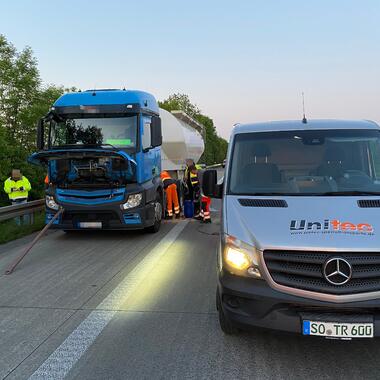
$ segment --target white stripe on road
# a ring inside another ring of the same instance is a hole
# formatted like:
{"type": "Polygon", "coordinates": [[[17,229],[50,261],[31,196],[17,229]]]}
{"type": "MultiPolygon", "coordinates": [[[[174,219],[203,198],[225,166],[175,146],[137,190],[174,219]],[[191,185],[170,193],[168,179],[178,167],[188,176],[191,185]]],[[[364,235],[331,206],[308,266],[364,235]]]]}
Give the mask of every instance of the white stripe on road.
{"type": "Polygon", "coordinates": [[[187,225],[188,221],[183,221],[175,225],[149,253],[144,258],[124,279],[88,316],[65,340],[30,377],[31,380],[63,379],[108,324],[119,309],[129,296],[135,292],[137,288],[146,278],[154,268],[165,253],[175,241],[179,235],[187,225]]]}

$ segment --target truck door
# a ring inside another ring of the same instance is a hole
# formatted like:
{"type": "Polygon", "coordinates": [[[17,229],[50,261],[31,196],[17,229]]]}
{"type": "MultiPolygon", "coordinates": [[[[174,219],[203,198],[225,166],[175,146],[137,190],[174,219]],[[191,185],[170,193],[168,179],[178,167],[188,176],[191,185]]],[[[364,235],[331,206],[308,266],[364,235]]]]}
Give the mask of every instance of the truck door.
{"type": "Polygon", "coordinates": [[[151,116],[143,115],[141,119],[142,119],[141,128],[141,163],[140,168],[141,182],[145,182],[152,179],[154,177],[159,176],[161,170],[161,166],[160,147],[152,148],[151,139],[151,123],[152,119],[151,116]]]}

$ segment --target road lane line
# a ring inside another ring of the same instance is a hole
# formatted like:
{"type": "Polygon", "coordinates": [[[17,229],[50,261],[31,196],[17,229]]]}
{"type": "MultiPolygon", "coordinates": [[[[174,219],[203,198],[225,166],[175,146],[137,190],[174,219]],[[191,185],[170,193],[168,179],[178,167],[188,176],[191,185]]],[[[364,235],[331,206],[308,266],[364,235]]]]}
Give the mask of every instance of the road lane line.
{"type": "Polygon", "coordinates": [[[29,379],[33,380],[64,379],[66,375],[91,345],[115,315],[122,305],[144,280],[181,233],[188,223],[187,219],[175,225],[145,257],[99,305],[79,325],[30,377],[29,379]]]}

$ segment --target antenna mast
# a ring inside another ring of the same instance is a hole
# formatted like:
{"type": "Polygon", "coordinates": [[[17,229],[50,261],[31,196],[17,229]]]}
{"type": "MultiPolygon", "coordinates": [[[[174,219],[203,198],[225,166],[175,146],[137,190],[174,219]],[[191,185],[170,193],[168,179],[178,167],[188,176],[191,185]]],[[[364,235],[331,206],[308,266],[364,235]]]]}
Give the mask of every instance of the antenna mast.
{"type": "Polygon", "coordinates": [[[304,92],[302,92],[302,98],[303,112],[303,116],[302,123],[307,124],[307,120],[305,114],[305,107],[304,96],[304,92]]]}

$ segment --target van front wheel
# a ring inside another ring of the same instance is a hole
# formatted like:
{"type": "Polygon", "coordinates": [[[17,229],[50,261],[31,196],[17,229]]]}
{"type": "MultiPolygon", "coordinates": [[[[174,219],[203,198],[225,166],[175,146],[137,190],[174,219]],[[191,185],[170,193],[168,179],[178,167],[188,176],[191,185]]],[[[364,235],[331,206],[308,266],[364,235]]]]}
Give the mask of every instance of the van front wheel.
{"type": "Polygon", "coordinates": [[[224,313],[223,310],[219,294],[217,292],[217,307],[219,319],[219,323],[220,327],[224,334],[229,335],[235,335],[239,333],[239,329],[230,321],[224,313]]]}

